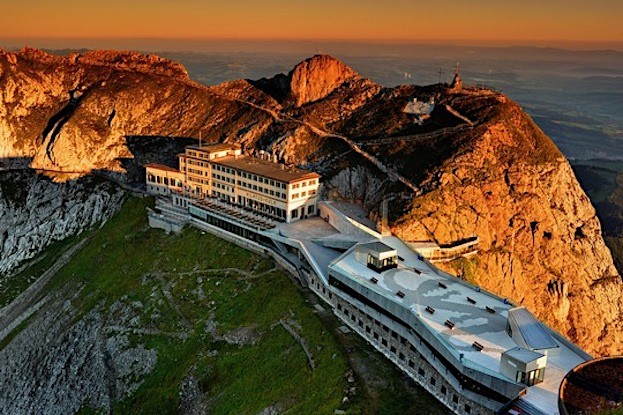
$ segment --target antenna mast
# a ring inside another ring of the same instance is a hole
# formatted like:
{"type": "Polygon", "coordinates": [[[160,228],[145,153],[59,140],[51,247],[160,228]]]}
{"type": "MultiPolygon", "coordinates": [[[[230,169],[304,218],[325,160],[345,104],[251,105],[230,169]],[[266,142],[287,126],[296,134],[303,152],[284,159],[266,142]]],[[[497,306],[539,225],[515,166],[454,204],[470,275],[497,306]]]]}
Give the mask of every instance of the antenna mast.
{"type": "Polygon", "coordinates": [[[441,84],[441,82],[442,76],[444,72],[443,72],[442,68],[438,68],[438,83],[441,84]]]}

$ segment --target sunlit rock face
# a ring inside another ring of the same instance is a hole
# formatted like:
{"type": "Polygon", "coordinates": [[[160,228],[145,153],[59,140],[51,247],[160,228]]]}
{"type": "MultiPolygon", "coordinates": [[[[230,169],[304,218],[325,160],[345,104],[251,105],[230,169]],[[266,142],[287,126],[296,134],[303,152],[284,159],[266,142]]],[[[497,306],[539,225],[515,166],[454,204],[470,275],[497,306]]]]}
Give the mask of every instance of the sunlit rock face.
{"type": "Polygon", "coordinates": [[[359,79],[361,77],[349,67],[334,59],[325,55],[317,55],[298,64],[290,74],[290,86],[291,96],[294,101],[294,105],[298,107],[310,102],[316,101],[325,97],[347,81],[359,79]]]}
{"type": "Polygon", "coordinates": [[[405,239],[418,240],[434,239],[441,244],[447,244],[476,235],[480,238],[480,253],[472,260],[445,264],[446,269],[464,276],[485,288],[526,306],[553,327],[595,354],[619,354],[622,350],[623,335],[622,314],[623,284],[613,265],[611,254],[603,242],[600,223],[588,198],[578,183],[569,164],[551,142],[514,103],[499,105],[491,120],[472,133],[470,140],[458,148],[452,157],[430,176],[425,183],[426,193],[413,200],[408,213],[394,223],[394,232],[405,239]]]}
{"type": "MultiPolygon", "coordinates": [[[[325,197],[359,203],[376,219],[382,199],[390,197],[389,224],[394,233],[408,241],[432,240],[444,245],[476,235],[480,238],[480,252],[473,260],[458,260],[446,265],[449,270],[530,308],[532,312],[590,352],[597,354],[623,353],[623,289],[593,209],[561,153],[524,112],[504,95],[490,91],[440,85],[385,88],[363,77],[331,56],[317,55],[299,64],[291,72],[260,80],[237,80],[208,88],[191,82],[181,66],[155,57],[111,52],[54,57],[34,50],[0,54],[0,156],[33,157],[32,165],[43,169],[83,174],[94,169],[124,171],[119,158],[135,158],[135,164],[174,159],[171,143],[202,134],[205,141],[239,142],[248,151],[266,150],[280,160],[322,172],[325,197]],[[326,135],[327,131],[347,136],[388,170],[398,173],[421,191],[417,195],[391,178],[341,139],[326,135]],[[429,118],[420,123],[402,109],[413,99],[436,104],[429,118]],[[146,136],[160,136],[157,142],[146,136]]],[[[131,170],[140,178],[140,168],[131,170]]]]}

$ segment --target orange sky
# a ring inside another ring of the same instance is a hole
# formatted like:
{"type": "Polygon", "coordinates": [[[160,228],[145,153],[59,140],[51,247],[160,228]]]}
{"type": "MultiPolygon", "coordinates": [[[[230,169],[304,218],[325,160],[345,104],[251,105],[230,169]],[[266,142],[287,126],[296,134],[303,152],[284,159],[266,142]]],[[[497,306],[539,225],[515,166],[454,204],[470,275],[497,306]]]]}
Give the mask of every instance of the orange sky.
{"type": "Polygon", "coordinates": [[[45,37],[76,38],[146,37],[165,38],[341,39],[350,40],[449,40],[463,39],[487,41],[496,40],[523,40],[588,41],[623,42],[623,0],[433,0],[429,1],[409,0],[313,0],[309,1],[289,0],[98,0],[0,0],[0,37],[37,38],[45,37]]]}

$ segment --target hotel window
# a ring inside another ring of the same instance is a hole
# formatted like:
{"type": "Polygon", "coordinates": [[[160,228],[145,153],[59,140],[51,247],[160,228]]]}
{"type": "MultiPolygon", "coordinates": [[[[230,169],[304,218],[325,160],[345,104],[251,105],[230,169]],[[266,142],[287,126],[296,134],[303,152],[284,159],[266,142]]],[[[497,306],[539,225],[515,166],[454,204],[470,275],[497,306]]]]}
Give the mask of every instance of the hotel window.
{"type": "Polygon", "coordinates": [[[311,196],[316,194],[316,190],[309,190],[308,194],[311,196]]]}
{"type": "Polygon", "coordinates": [[[306,182],[302,182],[301,185],[301,187],[304,187],[308,184],[306,182]]]}
{"type": "Polygon", "coordinates": [[[295,199],[299,197],[299,194],[297,193],[293,194],[292,193],[291,199],[295,199]]]}
{"type": "Polygon", "coordinates": [[[155,177],[154,175],[150,173],[148,176],[148,181],[153,182],[155,181],[155,177]]]}

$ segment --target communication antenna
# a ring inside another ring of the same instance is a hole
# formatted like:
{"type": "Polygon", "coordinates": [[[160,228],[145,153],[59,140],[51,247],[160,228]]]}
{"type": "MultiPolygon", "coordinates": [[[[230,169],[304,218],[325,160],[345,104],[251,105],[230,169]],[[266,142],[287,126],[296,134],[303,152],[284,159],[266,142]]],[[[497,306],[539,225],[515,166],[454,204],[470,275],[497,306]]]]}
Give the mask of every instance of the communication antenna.
{"type": "Polygon", "coordinates": [[[438,68],[438,83],[441,84],[441,82],[442,76],[444,72],[443,72],[442,68],[438,68]]]}
{"type": "Polygon", "coordinates": [[[199,149],[201,148],[202,144],[202,132],[200,129],[199,134],[199,149]]]}
{"type": "Polygon", "coordinates": [[[454,67],[454,74],[455,76],[459,76],[460,70],[460,63],[459,65],[458,61],[454,67]]]}

